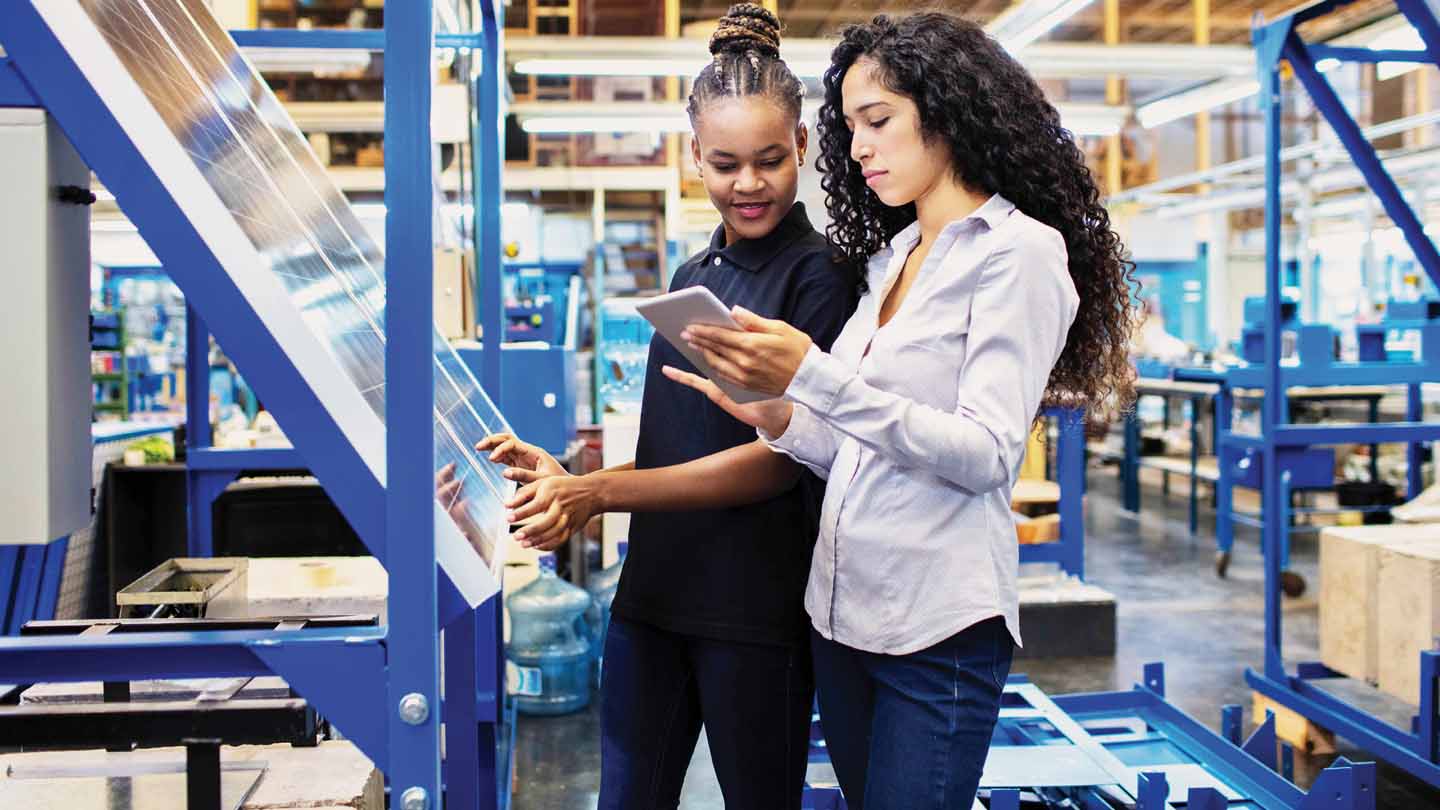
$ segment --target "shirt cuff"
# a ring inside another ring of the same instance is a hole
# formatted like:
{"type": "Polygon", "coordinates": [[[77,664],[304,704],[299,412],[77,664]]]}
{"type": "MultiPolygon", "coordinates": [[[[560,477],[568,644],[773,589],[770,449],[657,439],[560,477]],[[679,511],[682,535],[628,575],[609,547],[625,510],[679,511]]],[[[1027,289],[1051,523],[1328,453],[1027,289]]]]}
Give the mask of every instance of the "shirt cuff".
{"type": "Polygon", "coordinates": [[[800,404],[820,415],[829,414],[840,388],[853,374],[838,360],[812,344],[783,396],[790,401],[800,404]]]}
{"type": "Polygon", "coordinates": [[[814,432],[818,422],[805,406],[797,406],[793,408],[791,418],[783,434],[774,436],[757,427],[757,435],[766,442],[772,451],[783,453],[803,462],[812,458],[807,451],[815,446],[814,432]]]}

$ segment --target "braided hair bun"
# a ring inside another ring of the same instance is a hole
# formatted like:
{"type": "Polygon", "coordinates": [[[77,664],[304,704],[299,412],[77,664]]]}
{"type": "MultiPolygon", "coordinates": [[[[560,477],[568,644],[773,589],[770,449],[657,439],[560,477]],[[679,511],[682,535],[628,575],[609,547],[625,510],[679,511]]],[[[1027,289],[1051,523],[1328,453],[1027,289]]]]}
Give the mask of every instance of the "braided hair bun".
{"type": "Polygon", "coordinates": [[[781,24],[775,14],[754,3],[740,3],[731,6],[710,39],[709,50],[713,57],[694,80],[687,108],[693,125],[708,104],[719,99],[761,96],[777,103],[799,122],[805,87],[779,56],[781,24]]]}
{"type": "Polygon", "coordinates": [[[718,58],[726,54],[742,54],[752,51],[770,59],[779,59],[781,23],[775,14],[755,3],[739,3],[731,6],[725,16],[720,19],[718,26],[709,43],[709,49],[712,55],[718,58]]]}

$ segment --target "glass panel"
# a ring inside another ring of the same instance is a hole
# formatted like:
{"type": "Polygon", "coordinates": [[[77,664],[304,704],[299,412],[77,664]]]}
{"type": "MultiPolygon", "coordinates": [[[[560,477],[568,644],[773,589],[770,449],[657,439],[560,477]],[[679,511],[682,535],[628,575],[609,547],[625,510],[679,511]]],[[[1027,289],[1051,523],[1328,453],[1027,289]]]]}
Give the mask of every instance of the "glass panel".
{"type": "MultiPolygon", "coordinates": [[[[385,418],[384,257],[274,95],[199,0],[81,0],[83,8],[227,209],[305,321],[381,420],[385,418]]],[[[498,468],[476,454],[472,446],[487,433],[510,430],[507,423],[465,365],[435,331],[435,430],[437,473],[451,465],[462,486],[448,508],[488,565],[503,530],[503,501],[513,489],[498,468]]]]}

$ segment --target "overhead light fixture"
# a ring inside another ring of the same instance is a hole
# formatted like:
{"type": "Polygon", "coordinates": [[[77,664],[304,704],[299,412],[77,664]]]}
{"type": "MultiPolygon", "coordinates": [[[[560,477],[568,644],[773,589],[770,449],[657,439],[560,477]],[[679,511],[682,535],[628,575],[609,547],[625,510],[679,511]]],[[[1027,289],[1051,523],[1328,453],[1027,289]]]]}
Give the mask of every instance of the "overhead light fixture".
{"type": "Polygon", "coordinates": [[[1061,125],[1077,136],[1101,136],[1106,137],[1118,134],[1130,116],[1130,107],[1098,104],[1086,104],[1062,103],[1056,105],[1061,117],[1061,125]]]}
{"type": "Polygon", "coordinates": [[[1143,127],[1152,128],[1211,109],[1233,103],[1257,94],[1260,89],[1258,81],[1246,79],[1216,81],[1191,90],[1185,91],[1143,105],[1137,109],[1137,118],[1143,127]]]}
{"type": "MultiPolygon", "coordinates": [[[[1235,79],[1212,82],[1196,89],[1179,93],[1142,106],[1137,110],[1137,116],[1143,126],[1150,128],[1259,94],[1259,81],[1235,79]]],[[[1338,37],[1326,43],[1342,46],[1365,47],[1374,50],[1422,50],[1424,44],[1417,31],[1399,14],[1364,30],[1338,37]]],[[[1377,78],[1384,80],[1405,74],[1420,67],[1420,63],[1396,62],[1382,62],[1377,65],[1377,78]]],[[[1317,71],[1327,74],[1344,64],[1338,59],[1326,58],[1316,61],[1317,71]]]]}
{"type": "Polygon", "coordinates": [[[1089,5],[1094,0],[1021,0],[996,17],[985,29],[1007,49],[1012,52],[1020,50],[1051,31],[1089,5]]]}
{"type": "Polygon", "coordinates": [[[371,65],[371,52],[359,49],[298,48],[273,47],[250,47],[244,49],[244,53],[258,71],[265,72],[309,73],[322,74],[365,70],[371,65]]]}
{"type": "MultiPolygon", "coordinates": [[[[1415,27],[1407,26],[1386,32],[1378,36],[1369,43],[1368,47],[1374,50],[1423,50],[1426,46],[1415,27]]],[[[1387,80],[1403,75],[1421,67],[1421,63],[1411,62],[1382,62],[1377,64],[1376,77],[1380,80],[1387,80]]]]}
{"type": "Polygon", "coordinates": [[[524,131],[533,134],[631,133],[653,133],[657,134],[686,131],[690,130],[690,123],[686,115],[672,116],[542,116],[525,119],[521,124],[524,131]]]}
{"type": "Polygon", "coordinates": [[[592,59],[552,59],[543,58],[520,60],[514,64],[515,72],[525,75],[552,76],[653,76],[658,77],[695,75],[709,61],[701,59],[650,59],[642,58],[624,59],[620,58],[592,59]]]}

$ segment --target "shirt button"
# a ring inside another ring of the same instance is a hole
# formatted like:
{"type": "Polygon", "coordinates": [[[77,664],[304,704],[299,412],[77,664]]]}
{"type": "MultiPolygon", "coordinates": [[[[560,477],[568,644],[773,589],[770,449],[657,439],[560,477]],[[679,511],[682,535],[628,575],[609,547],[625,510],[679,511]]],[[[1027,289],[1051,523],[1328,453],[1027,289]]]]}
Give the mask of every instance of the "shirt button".
{"type": "Polygon", "coordinates": [[[719,266],[721,263],[721,258],[717,256],[717,257],[714,258],[713,263],[715,266],[719,266]]]}

